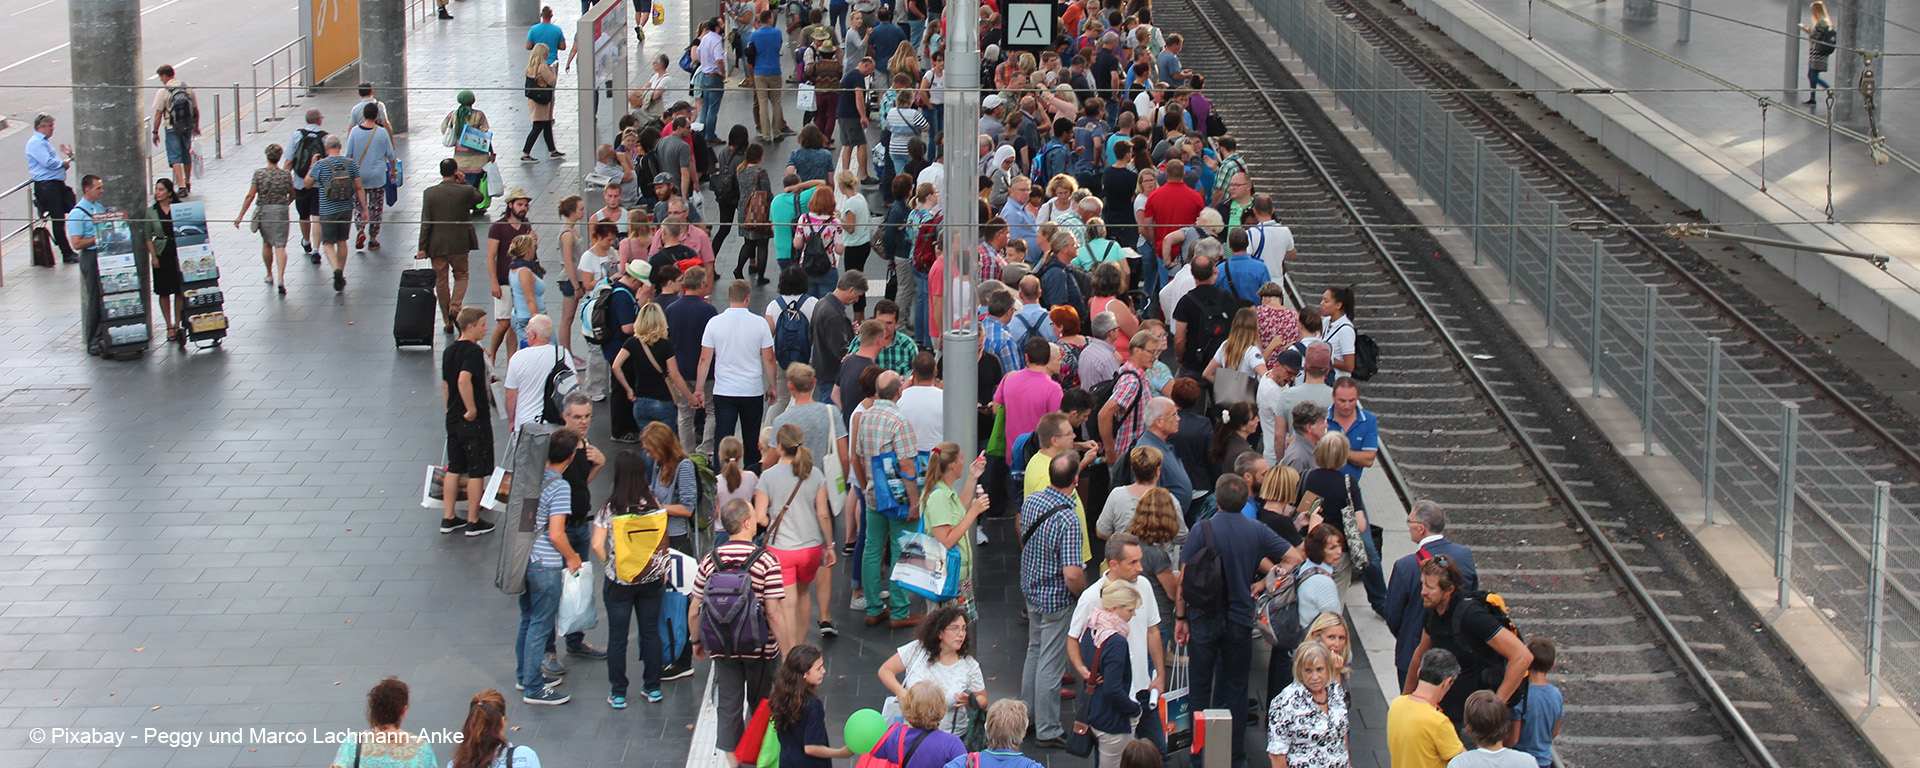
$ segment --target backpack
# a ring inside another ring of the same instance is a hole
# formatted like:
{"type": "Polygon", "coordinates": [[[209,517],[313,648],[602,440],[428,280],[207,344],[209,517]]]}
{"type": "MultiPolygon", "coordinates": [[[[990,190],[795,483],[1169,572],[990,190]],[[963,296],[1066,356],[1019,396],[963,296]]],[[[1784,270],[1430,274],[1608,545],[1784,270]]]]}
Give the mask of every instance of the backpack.
{"type": "Polygon", "coordinates": [[[1107,133],[1103,124],[1094,119],[1085,119],[1073,129],[1073,138],[1076,145],[1083,150],[1073,156],[1073,168],[1076,179],[1086,175],[1098,179],[1102,171],[1101,167],[1107,133]]]}
{"type": "Polygon", "coordinates": [[[729,147],[725,163],[721,162],[717,155],[709,154],[713,161],[709,182],[716,199],[738,199],[738,185],[737,166],[733,153],[729,147]]]}
{"type": "Polygon", "coordinates": [[[538,78],[528,75],[525,79],[525,94],[527,99],[535,104],[543,106],[553,104],[553,89],[541,83],[538,78]]]}
{"type": "Polygon", "coordinates": [[[715,155],[710,144],[696,135],[692,144],[692,151],[697,178],[704,181],[713,175],[717,165],[715,155]]]}
{"type": "Polygon", "coordinates": [[[631,291],[624,286],[602,279],[581,302],[578,319],[583,335],[590,344],[603,344],[619,336],[618,329],[614,326],[612,308],[612,296],[615,291],[627,291],[631,296],[631,291]]]}
{"type": "Polygon", "coordinates": [[[308,174],[315,156],[324,154],[324,139],[329,135],[325,130],[313,131],[303,128],[299,130],[300,137],[293,148],[291,171],[296,178],[303,178],[308,174]]]}
{"type": "Polygon", "coordinates": [[[796,362],[809,363],[812,345],[810,333],[810,319],[800,310],[806,297],[802,296],[789,303],[785,298],[775,297],[780,310],[774,333],[775,362],[783,369],[796,362]]]}
{"type": "Polygon", "coordinates": [[[1210,360],[1214,354],[1225,341],[1231,330],[1233,318],[1243,304],[1234,294],[1224,289],[1218,289],[1226,295],[1223,300],[1204,307],[1202,317],[1198,322],[1199,334],[1197,347],[1189,350],[1189,355],[1200,360],[1210,360]]]}
{"type": "Polygon", "coordinates": [[[709,654],[721,658],[742,657],[755,652],[771,642],[772,635],[764,602],[754,589],[750,566],[764,556],[768,547],[763,543],[755,546],[750,556],[742,560],[729,562],[721,557],[717,550],[709,555],[713,570],[701,594],[700,638],[709,654]]]}
{"type": "MultiPolygon", "coordinates": [[[[626,583],[641,583],[655,567],[657,549],[628,545],[640,537],[658,536],[663,541],[667,516],[659,509],[652,509],[642,513],[627,513],[612,515],[609,520],[609,536],[614,545],[613,567],[616,578],[626,583]]],[[[657,581],[660,574],[652,574],[657,581]]]]}
{"type": "Polygon", "coordinates": [[[1228,133],[1227,127],[1217,110],[1215,111],[1209,111],[1204,128],[1204,135],[1209,138],[1213,138],[1223,136],[1228,133]]]}
{"type": "Polygon", "coordinates": [[[815,226],[805,237],[800,247],[800,263],[803,270],[811,277],[823,277],[833,268],[832,259],[819,226],[815,226]]]}
{"type": "Polygon", "coordinates": [[[1202,545],[1182,571],[1181,580],[1181,594],[1190,611],[1197,607],[1203,611],[1223,613],[1228,602],[1227,583],[1223,560],[1215,542],[1214,531],[1215,523],[1212,519],[1196,524],[1203,538],[1202,545]]]}
{"type": "Polygon", "coordinates": [[[934,250],[939,234],[939,228],[944,218],[944,214],[940,213],[921,223],[915,230],[911,254],[913,267],[917,272],[926,273],[931,271],[935,258],[934,250]]]}
{"type": "MultiPolygon", "coordinates": [[[[1448,617],[1455,642],[1466,650],[1481,667],[1482,679],[1469,683],[1477,683],[1476,687],[1496,688],[1504,675],[1507,660],[1489,645],[1461,636],[1464,611],[1474,606],[1489,614],[1504,628],[1513,633],[1517,639],[1523,642],[1525,638],[1507,612],[1505,600],[1500,594],[1485,590],[1478,590],[1464,593],[1459,604],[1449,611],[1448,617]]],[[[1524,700],[1527,686],[1520,686],[1511,703],[1519,703],[1524,700]]]]}
{"type": "Polygon", "coordinates": [[[353,185],[354,176],[348,173],[347,158],[339,157],[340,162],[330,164],[331,172],[322,192],[327,200],[336,201],[348,201],[354,199],[353,185]]]}
{"type": "Polygon", "coordinates": [[[1813,55],[1821,57],[1829,56],[1836,51],[1837,31],[1830,26],[1815,32],[1813,38],[1815,42],[1813,49],[1813,55]]]}
{"type": "MultiPolygon", "coordinates": [[[[751,233],[763,235],[770,235],[773,229],[769,218],[771,193],[757,184],[741,184],[754,188],[747,195],[742,205],[741,229],[743,233],[751,233]]],[[[756,167],[760,174],[766,174],[764,169],[756,167]]],[[[762,177],[756,176],[756,181],[762,177]]]]}
{"type": "Polygon", "coordinates": [[[166,116],[169,130],[177,133],[190,131],[198,125],[198,111],[190,94],[184,86],[170,85],[166,87],[170,94],[166,116]]]}
{"type": "Polygon", "coordinates": [[[690,459],[695,466],[697,497],[694,506],[694,523],[701,528],[709,528],[715,520],[714,510],[717,493],[717,477],[710,460],[705,454],[696,454],[690,459]]]}
{"type": "Polygon", "coordinates": [[[576,374],[567,362],[565,350],[555,344],[556,359],[545,380],[542,420],[547,423],[557,425],[563,424],[564,402],[567,397],[580,389],[579,382],[576,374]]]}
{"type": "Polygon", "coordinates": [[[1354,349],[1354,368],[1350,375],[1355,379],[1361,381],[1366,381],[1372,378],[1378,371],[1378,364],[1380,351],[1377,343],[1371,336],[1356,334],[1354,349]]]}
{"type": "Polygon", "coordinates": [[[1053,176],[1068,172],[1070,160],[1066,147],[1051,139],[1031,161],[1030,178],[1035,189],[1044,189],[1053,176]],[[1062,156],[1057,162],[1049,162],[1056,151],[1062,156]]]}
{"type": "Polygon", "coordinates": [[[1296,648],[1305,638],[1305,630],[1301,625],[1298,589],[1307,579],[1317,574],[1331,577],[1331,570],[1324,566],[1306,564],[1298,568],[1278,575],[1275,583],[1256,601],[1255,618],[1256,627],[1263,639],[1275,648],[1296,648]]]}
{"type": "Polygon", "coordinates": [[[1048,321],[1047,316],[1043,314],[1036,320],[1030,322],[1021,316],[1017,315],[1012,320],[1026,327],[1019,337],[1016,349],[1022,365],[1027,365],[1025,350],[1026,344],[1033,338],[1045,338],[1042,329],[1048,321]]]}

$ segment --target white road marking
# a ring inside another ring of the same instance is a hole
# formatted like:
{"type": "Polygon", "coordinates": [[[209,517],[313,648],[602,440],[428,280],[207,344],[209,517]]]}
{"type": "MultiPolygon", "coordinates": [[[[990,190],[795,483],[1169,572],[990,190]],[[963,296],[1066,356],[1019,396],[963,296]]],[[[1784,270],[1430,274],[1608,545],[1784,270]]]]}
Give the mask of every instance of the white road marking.
{"type": "Polygon", "coordinates": [[[44,1],[35,5],[11,13],[10,16],[17,16],[22,14],[48,5],[56,1],[57,0],[44,0],[44,1]]]}
{"type": "MultiPolygon", "coordinates": [[[[0,74],[44,56],[70,47],[70,42],[58,45],[15,62],[4,67],[0,67],[0,74]]],[[[181,0],[168,0],[153,7],[141,11],[141,17],[172,5],[181,0]]]]}

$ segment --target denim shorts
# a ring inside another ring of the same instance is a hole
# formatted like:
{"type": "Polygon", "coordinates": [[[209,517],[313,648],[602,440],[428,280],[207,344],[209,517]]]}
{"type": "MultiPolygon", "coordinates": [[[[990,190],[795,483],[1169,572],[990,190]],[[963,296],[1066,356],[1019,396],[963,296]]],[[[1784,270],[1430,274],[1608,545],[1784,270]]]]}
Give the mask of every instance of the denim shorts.
{"type": "Polygon", "coordinates": [[[564,298],[572,298],[576,295],[573,283],[568,280],[559,280],[558,287],[564,298]]]}
{"type": "Polygon", "coordinates": [[[169,165],[186,164],[191,164],[191,149],[192,135],[191,131],[177,132],[169,129],[163,131],[165,147],[169,165]]]}

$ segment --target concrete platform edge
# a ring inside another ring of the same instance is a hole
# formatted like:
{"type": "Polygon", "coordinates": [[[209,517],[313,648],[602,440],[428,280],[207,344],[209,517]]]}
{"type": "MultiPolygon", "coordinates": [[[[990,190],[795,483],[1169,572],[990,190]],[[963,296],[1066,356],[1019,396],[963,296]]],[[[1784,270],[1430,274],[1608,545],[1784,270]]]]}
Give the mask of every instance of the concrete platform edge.
{"type": "MultiPolygon", "coordinates": [[[[1876,244],[1846,226],[1828,224],[1816,216],[1822,207],[1776,188],[1764,192],[1740,164],[1631,96],[1561,94],[1565,88],[1608,88],[1610,84],[1559,54],[1526,38],[1523,32],[1469,0],[1406,0],[1410,8],[1519,86],[1533,90],[1535,96],[1620,158],[1712,221],[1774,223],[1738,228],[1742,233],[1809,244],[1888,254],[1894,249],[1876,244]]],[[[1920,271],[1897,261],[1885,273],[1858,259],[1755,246],[1750,248],[1909,361],[1920,365],[1920,293],[1908,286],[1920,284],[1920,271]]]]}

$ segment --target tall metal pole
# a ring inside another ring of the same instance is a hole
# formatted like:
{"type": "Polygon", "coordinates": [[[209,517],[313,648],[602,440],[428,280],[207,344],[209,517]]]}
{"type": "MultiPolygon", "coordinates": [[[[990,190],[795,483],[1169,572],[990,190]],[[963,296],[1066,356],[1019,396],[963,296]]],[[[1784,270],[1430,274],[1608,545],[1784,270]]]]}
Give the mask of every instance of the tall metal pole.
{"type": "Polygon", "coordinates": [[[1708,338],[1708,356],[1706,390],[1704,413],[1705,417],[1703,460],[1703,480],[1704,524],[1710,526],[1714,524],[1714,491],[1716,468],[1720,372],[1722,355],[1720,338],[1708,338]]]}
{"type": "Polygon", "coordinates": [[[1473,230],[1470,237],[1474,247],[1473,265],[1477,267],[1482,264],[1481,247],[1481,236],[1483,220],[1482,210],[1485,140],[1481,137],[1475,137],[1472,188],[1472,214],[1471,219],[1473,230]]]}
{"type": "MultiPolygon", "coordinates": [[[[147,149],[152,145],[142,120],[146,114],[141,63],[141,26],[139,0],[69,0],[70,69],[73,104],[73,134],[76,151],[74,174],[101,176],[105,192],[101,203],[110,210],[124,211],[136,221],[148,198],[147,149]]],[[[83,341],[91,343],[98,327],[98,253],[91,248],[81,253],[80,301],[83,341]]],[[[149,304],[145,286],[150,284],[150,259],[135,258],[142,286],[142,304],[149,304]]],[[[136,222],[133,236],[136,243],[145,235],[136,222]]],[[[82,192],[80,182],[74,182],[75,192],[82,192]]]]}
{"type": "Polygon", "coordinates": [[[1519,254],[1518,244],[1520,215],[1518,210],[1519,192],[1521,188],[1520,176],[1517,166],[1509,166],[1509,191],[1505,223],[1508,227],[1506,234],[1506,279],[1508,290],[1508,304],[1515,303],[1517,291],[1516,277],[1519,254]]]}
{"type": "Polygon", "coordinates": [[[1592,241],[1591,265],[1591,294],[1589,322],[1590,345],[1589,349],[1592,396],[1598,399],[1601,395],[1601,384],[1599,375],[1602,354],[1600,329],[1601,325],[1603,292],[1601,287],[1603,247],[1600,240],[1596,239],[1592,241]]]}
{"type": "Polygon", "coordinates": [[[384,102],[393,134],[408,133],[408,110],[405,0],[359,0],[360,73],[362,81],[373,85],[376,97],[384,102]]]}
{"type": "Polygon", "coordinates": [[[1790,608],[1791,576],[1791,552],[1793,541],[1793,519],[1794,481],[1796,473],[1799,405],[1782,400],[1777,493],[1777,519],[1775,549],[1775,573],[1778,588],[1777,607],[1782,610],[1790,608]]]}
{"type": "Polygon", "coordinates": [[[1802,64],[1799,54],[1800,39],[1803,34],[1799,28],[1803,3],[1791,1],[1784,3],[1786,16],[1785,23],[1781,28],[1784,32],[1783,73],[1783,95],[1787,104],[1797,103],[1797,92],[1802,64]]]}
{"type": "Polygon", "coordinates": [[[1889,528],[1890,482],[1877,480],[1874,484],[1871,565],[1869,576],[1869,615],[1866,651],[1866,670],[1868,681],[1867,712],[1878,705],[1880,687],[1880,670],[1883,647],[1884,599],[1889,528]]]}
{"type": "Polygon", "coordinates": [[[978,379],[976,372],[981,341],[974,317],[976,274],[978,266],[978,130],[981,80],[977,6],[949,6],[944,109],[945,130],[943,156],[947,171],[941,197],[944,209],[945,305],[942,318],[943,338],[944,436],[958,444],[969,462],[978,449],[977,414],[978,379]]]}

